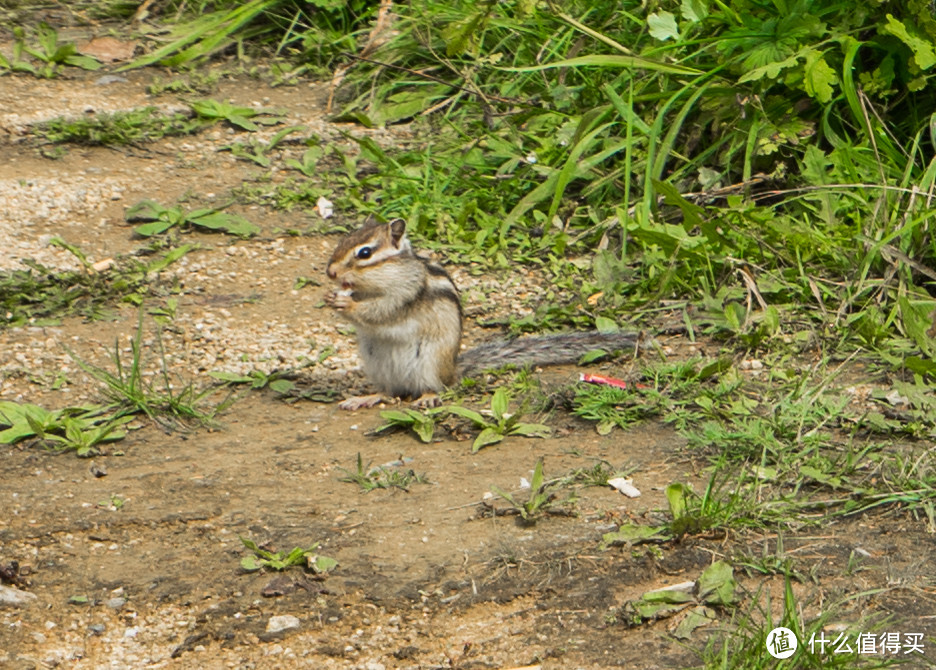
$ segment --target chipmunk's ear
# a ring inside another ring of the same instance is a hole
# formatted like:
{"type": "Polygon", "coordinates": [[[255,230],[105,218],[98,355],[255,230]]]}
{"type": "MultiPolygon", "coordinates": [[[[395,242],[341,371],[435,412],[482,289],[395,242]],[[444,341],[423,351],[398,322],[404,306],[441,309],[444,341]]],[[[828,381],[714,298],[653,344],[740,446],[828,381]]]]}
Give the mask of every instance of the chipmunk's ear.
{"type": "Polygon", "coordinates": [[[393,245],[399,247],[402,240],[405,234],[405,230],[406,224],[405,220],[401,218],[397,218],[388,223],[388,227],[393,245]]]}

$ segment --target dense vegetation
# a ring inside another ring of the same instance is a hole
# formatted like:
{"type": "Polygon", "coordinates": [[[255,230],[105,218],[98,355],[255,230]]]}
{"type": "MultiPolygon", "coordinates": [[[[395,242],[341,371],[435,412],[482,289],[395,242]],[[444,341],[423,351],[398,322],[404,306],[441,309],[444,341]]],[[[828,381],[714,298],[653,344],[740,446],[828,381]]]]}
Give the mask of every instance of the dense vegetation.
{"type": "Polygon", "coordinates": [[[360,179],[338,205],[386,217],[403,216],[422,236],[473,259],[506,264],[508,257],[542,265],[574,295],[567,309],[540,313],[537,325],[651,311],[664,300],[688,300],[702,307],[695,325],[743,336],[751,346],[781,331],[812,329],[866,348],[897,347],[890,361],[930,375],[936,368],[931,335],[936,248],[929,214],[936,168],[933,67],[936,63],[936,20],[926,0],[847,3],[830,0],[607,2],[544,3],[531,0],[437,3],[419,0],[380,7],[374,2],[258,0],[247,3],[200,3],[198,18],[176,27],[178,38],[136,62],[181,65],[247,41],[274,49],[288,69],[330,77],[336,69],[343,73],[340,116],[371,126],[417,119],[427,142],[390,155],[362,140],[362,155],[379,166],[380,178],[360,179]],[[603,290],[594,307],[583,299],[603,290]]]}

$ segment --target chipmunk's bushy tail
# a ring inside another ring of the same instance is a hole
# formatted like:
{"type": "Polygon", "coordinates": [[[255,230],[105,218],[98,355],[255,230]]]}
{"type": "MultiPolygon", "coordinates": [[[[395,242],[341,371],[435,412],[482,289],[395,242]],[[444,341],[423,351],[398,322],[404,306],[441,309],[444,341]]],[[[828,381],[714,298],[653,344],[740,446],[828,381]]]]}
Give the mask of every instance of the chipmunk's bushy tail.
{"type": "Polygon", "coordinates": [[[457,361],[459,375],[470,375],[486,369],[497,368],[508,364],[540,366],[565,364],[577,362],[586,352],[598,349],[612,350],[635,349],[647,344],[639,334],[622,332],[604,333],[589,331],[519,338],[512,340],[503,340],[484,343],[461,354],[457,361]]]}

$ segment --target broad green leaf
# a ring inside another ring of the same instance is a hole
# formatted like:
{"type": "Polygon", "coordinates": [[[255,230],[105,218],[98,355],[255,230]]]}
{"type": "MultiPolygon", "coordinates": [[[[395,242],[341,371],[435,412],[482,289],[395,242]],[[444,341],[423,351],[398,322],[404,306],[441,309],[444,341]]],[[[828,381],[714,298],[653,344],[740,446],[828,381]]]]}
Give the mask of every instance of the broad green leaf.
{"type": "Polygon", "coordinates": [[[338,565],[338,561],[336,559],[326,556],[316,555],[313,560],[308,563],[308,565],[315,573],[319,574],[331,571],[338,565]]]}
{"type": "Polygon", "coordinates": [[[936,343],[927,332],[932,323],[928,315],[934,311],[934,304],[930,301],[914,304],[905,296],[899,296],[898,303],[902,329],[907,336],[911,338],[924,354],[931,358],[936,358],[936,343]]]}
{"type": "Polygon", "coordinates": [[[669,39],[679,40],[680,36],[679,31],[675,16],[671,13],[666,11],[650,14],[647,18],[647,23],[650,35],[656,39],[662,41],[669,39]]]}
{"type": "Polygon", "coordinates": [[[733,570],[730,564],[724,561],[717,561],[704,570],[698,581],[698,599],[706,604],[726,606],[733,604],[736,600],[735,592],[737,584],[733,576],[733,570]]]}
{"type": "Polygon", "coordinates": [[[699,22],[706,18],[709,14],[707,4],[705,0],[682,0],[681,5],[681,14],[684,19],[693,23],[699,22]]]}
{"type": "Polygon", "coordinates": [[[254,551],[258,551],[259,549],[257,544],[252,539],[248,538],[238,535],[238,537],[244,546],[254,551]]]}
{"type": "Polygon", "coordinates": [[[602,349],[595,349],[589,351],[582,355],[577,364],[581,366],[586,365],[595,361],[605,358],[609,355],[608,352],[602,349]]]}
{"type": "Polygon", "coordinates": [[[125,220],[129,222],[146,221],[154,221],[160,219],[170,210],[154,200],[145,199],[127,209],[125,216],[125,220]]]}
{"type": "Polygon", "coordinates": [[[634,545],[646,542],[660,542],[670,539],[669,530],[664,526],[647,526],[630,523],[620,526],[618,530],[603,534],[600,547],[604,549],[611,546],[624,545],[634,545]]]}
{"type": "Polygon", "coordinates": [[[595,328],[601,333],[606,334],[619,332],[620,328],[616,321],[607,317],[601,316],[597,316],[595,319],[595,328]]]}
{"type": "Polygon", "coordinates": [[[783,60],[770,62],[762,66],[751,69],[738,79],[738,83],[745,83],[751,81],[756,81],[765,77],[772,79],[776,79],[785,68],[797,67],[800,54],[795,54],[783,60]]]}
{"type": "Polygon", "coordinates": [[[13,444],[21,440],[35,435],[35,431],[29,426],[28,422],[24,419],[21,423],[17,423],[6,429],[0,432],[0,444],[13,444]]]}
{"type": "Polygon", "coordinates": [[[408,425],[414,422],[414,418],[408,413],[400,410],[386,410],[380,412],[380,416],[385,420],[394,422],[398,424],[408,425]]]}
{"type": "Polygon", "coordinates": [[[681,611],[686,608],[687,604],[674,604],[662,602],[648,602],[640,600],[630,604],[637,616],[642,620],[654,620],[669,617],[681,611]]]}
{"type": "Polygon", "coordinates": [[[512,435],[519,435],[527,437],[540,437],[544,438],[548,437],[553,433],[550,427],[543,424],[525,423],[518,423],[511,428],[510,433],[512,435]]]}
{"type": "Polygon", "coordinates": [[[240,564],[243,569],[249,572],[259,571],[262,567],[257,561],[256,556],[246,556],[241,559],[240,564]]]}
{"type": "Polygon", "coordinates": [[[687,232],[702,225],[705,217],[705,210],[701,207],[686,200],[672,184],[659,180],[654,180],[653,185],[656,192],[664,196],[664,202],[677,207],[683,212],[683,227],[687,232]]]}
{"type": "Polygon", "coordinates": [[[693,595],[686,591],[674,589],[664,589],[666,588],[646,592],[640,597],[643,602],[654,603],[683,604],[693,602],[695,599],[693,595]]]}
{"type": "Polygon", "coordinates": [[[285,379],[275,379],[268,384],[269,388],[274,391],[281,394],[286,394],[293,390],[295,386],[293,382],[285,379]]]}
{"type": "Polygon", "coordinates": [[[250,237],[259,233],[261,229],[257,226],[245,218],[237,215],[229,214],[222,212],[215,212],[215,213],[189,219],[192,224],[197,226],[214,230],[219,230],[242,237],[250,237]]]}
{"type": "Polygon", "coordinates": [[[475,453],[485,447],[498,443],[504,439],[503,435],[492,428],[485,428],[476,438],[472,446],[472,453],[475,453]]]}
{"type": "Polygon", "coordinates": [[[688,640],[694,631],[699,628],[714,622],[717,620],[715,611],[710,608],[700,605],[689,610],[677,626],[673,634],[677,639],[688,640]]]}
{"type": "Polygon", "coordinates": [[[476,54],[479,42],[479,29],[485,21],[489,13],[488,9],[483,7],[460,21],[452,22],[442,30],[442,37],[446,44],[446,53],[449,57],[462,55],[466,53],[476,54]]]}
{"type": "Polygon", "coordinates": [[[171,222],[161,221],[154,221],[154,222],[143,224],[134,228],[134,232],[143,237],[148,237],[160,234],[173,227],[175,225],[171,222]]]}
{"type": "Polygon", "coordinates": [[[146,266],[146,272],[160,272],[198,246],[194,244],[186,244],[174,248],[163,255],[158,257],[151,261],[146,266]]]}
{"type": "Polygon", "coordinates": [[[680,519],[687,513],[687,499],[690,494],[690,489],[685,485],[681,483],[673,483],[666,487],[665,494],[669,504],[671,513],[674,519],[680,519]]]}
{"type": "Polygon", "coordinates": [[[87,70],[97,70],[101,68],[101,63],[92,57],[80,54],[75,54],[67,57],[64,61],[67,65],[78,67],[87,70]]]}
{"type": "Polygon", "coordinates": [[[887,23],[880,29],[898,38],[913,52],[916,64],[924,71],[936,64],[936,50],[933,43],[920,35],[920,31],[913,24],[909,26],[897,19],[892,14],[887,14],[887,23]]]}
{"type": "Polygon", "coordinates": [[[431,443],[434,435],[434,422],[431,420],[422,419],[416,421],[414,425],[414,430],[423,443],[431,443]]]}
{"type": "Polygon", "coordinates": [[[544,477],[543,472],[544,464],[544,460],[541,456],[536,462],[530,483],[530,491],[536,493],[542,486],[544,477]]]}
{"type": "Polygon", "coordinates": [[[208,375],[221,381],[235,383],[249,383],[253,381],[252,377],[224,371],[209,371],[208,375]]]}
{"type": "Polygon", "coordinates": [[[807,55],[804,71],[806,92],[812,97],[823,103],[829,102],[833,96],[833,86],[838,83],[838,78],[835,72],[828,64],[821,53],[810,49],[807,55]]]}
{"type": "Polygon", "coordinates": [[[496,419],[501,420],[507,412],[509,405],[509,400],[510,396],[508,391],[505,387],[500,387],[493,394],[491,402],[491,409],[493,414],[496,419]]]}
{"type": "Polygon", "coordinates": [[[701,381],[706,380],[716,375],[731,369],[733,364],[732,358],[728,356],[724,356],[704,366],[698,373],[697,378],[701,381]]]}
{"type": "Polygon", "coordinates": [[[839,488],[843,482],[840,477],[831,475],[828,473],[811,466],[803,465],[800,468],[800,474],[821,483],[825,484],[834,488],[839,488]]]}
{"type": "Polygon", "coordinates": [[[433,414],[445,412],[457,415],[472,421],[477,427],[484,427],[488,425],[488,422],[483,415],[473,410],[459,406],[446,406],[432,411],[433,414]]]}
{"type": "Polygon", "coordinates": [[[927,375],[933,378],[936,378],[936,361],[926,360],[916,356],[908,356],[904,361],[904,365],[911,371],[924,376],[927,375]]]}

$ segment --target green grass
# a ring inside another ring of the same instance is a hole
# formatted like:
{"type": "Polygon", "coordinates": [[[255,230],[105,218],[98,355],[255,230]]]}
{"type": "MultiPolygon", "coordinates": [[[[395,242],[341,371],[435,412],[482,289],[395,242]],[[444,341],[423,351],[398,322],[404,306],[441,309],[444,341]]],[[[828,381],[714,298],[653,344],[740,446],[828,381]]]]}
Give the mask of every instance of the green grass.
{"type": "MultiPolygon", "coordinates": [[[[653,319],[661,300],[682,300],[700,307],[686,323],[692,332],[715,335],[756,350],[779,337],[815,332],[829,344],[870,349],[893,365],[929,375],[936,373],[930,337],[936,250],[925,203],[936,173],[927,121],[935,110],[928,73],[936,61],[936,23],[922,6],[855,11],[830,1],[757,5],[664,2],[658,6],[575,3],[561,7],[524,3],[443,3],[426,0],[399,9],[391,37],[361,60],[354,59],[374,18],[374,3],[328,4],[315,13],[290,0],[256,0],[250,3],[215,3],[214,11],[178,28],[179,38],[137,62],[179,65],[216,53],[240,38],[313,68],[349,65],[340,118],[374,126],[416,118],[419,141],[387,150],[369,138],[351,137],[358,152],[329,147],[288,156],[286,163],[307,179],[256,189],[251,197],[283,207],[312,207],[319,194],[329,194],[339,212],[371,213],[386,219],[401,215],[424,245],[442,250],[455,261],[505,267],[520,262],[541,266],[557,290],[522,328],[586,327],[602,316],[626,322],[653,319]],[[313,170],[324,159],[332,167],[316,177],[313,170]]],[[[269,157],[247,147],[245,158],[264,165],[269,157]]]]}
{"type": "Polygon", "coordinates": [[[101,390],[116,409],[117,416],[143,414],[165,429],[177,429],[192,425],[210,426],[218,413],[229,407],[233,400],[232,396],[216,404],[208,404],[207,399],[219,389],[211,383],[199,389],[194,380],[182,380],[169,368],[160,330],[156,329],[156,347],[160,358],[158,374],[151,380],[146,379],[145,371],[146,363],[143,346],[144,318],[141,310],[137,327],[131,343],[129,361],[122,355],[119,339],[115,338],[114,348],[111,357],[112,369],[88,363],[66,347],[68,353],[82,370],[101,384],[101,390]]]}
{"type": "Polygon", "coordinates": [[[44,142],[55,144],[69,143],[90,146],[114,146],[137,145],[156,141],[164,137],[188,135],[198,131],[203,126],[188,116],[178,113],[167,116],[154,107],[145,107],[123,112],[101,113],[90,117],[68,118],[58,118],[36,124],[32,128],[32,132],[44,142]]]}
{"type": "Polygon", "coordinates": [[[339,481],[358,485],[364,494],[377,489],[400,489],[407,492],[413,484],[424,484],[429,483],[427,476],[412,469],[396,469],[400,466],[406,465],[407,459],[401,457],[399,464],[391,464],[373,467],[369,464],[365,465],[359,452],[358,454],[354,470],[340,468],[345,474],[339,481]]]}
{"type": "Polygon", "coordinates": [[[103,272],[97,272],[79,249],[57,238],[50,242],[65,249],[74,255],[83,266],[81,270],[57,271],[30,260],[22,261],[27,270],[0,271],[0,329],[7,327],[53,325],[60,323],[63,317],[78,316],[88,319],[103,319],[112,317],[114,308],[123,303],[140,304],[145,296],[160,295],[172,289],[147,280],[148,276],[163,270],[194,248],[190,245],[179,246],[145,261],[135,257],[120,258],[115,266],[103,272]]]}

